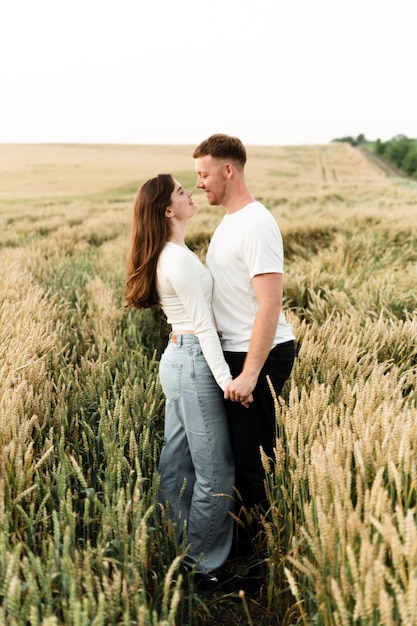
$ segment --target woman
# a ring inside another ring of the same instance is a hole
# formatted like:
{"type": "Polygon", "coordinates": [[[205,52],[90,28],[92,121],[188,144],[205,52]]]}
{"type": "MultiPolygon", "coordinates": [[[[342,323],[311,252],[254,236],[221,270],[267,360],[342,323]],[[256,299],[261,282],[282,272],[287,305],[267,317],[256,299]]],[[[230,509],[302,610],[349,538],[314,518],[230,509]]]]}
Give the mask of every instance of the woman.
{"type": "Polygon", "coordinates": [[[224,359],[211,308],[212,279],[210,273],[185,243],[186,225],[199,209],[192,199],[192,192],[184,189],[170,174],[160,174],[144,183],[135,200],[131,247],[128,259],[128,278],[125,296],[125,305],[140,309],[160,304],[172,328],[169,342],[160,360],[160,381],[166,398],[165,415],[165,441],[159,462],[160,482],[163,504],[168,503],[173,519],[178,520],[180,528],[186,528],[186,543],[189,547],[184,564],[215,584],[217,579],[214,573],[225,561],[230,551],[233,533],[233,521],[231,516],[234,475],[234,467],[222,391],[232,379],[229,368],[224,359]]]}

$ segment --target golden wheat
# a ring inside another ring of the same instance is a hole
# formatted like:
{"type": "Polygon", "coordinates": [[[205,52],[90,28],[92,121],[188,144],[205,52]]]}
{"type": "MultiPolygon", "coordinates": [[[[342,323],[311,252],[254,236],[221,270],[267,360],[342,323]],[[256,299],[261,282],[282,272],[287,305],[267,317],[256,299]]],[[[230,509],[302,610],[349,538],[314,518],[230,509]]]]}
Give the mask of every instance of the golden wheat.
{"type": "MultiPolygon", "coordinates": [[[[177,544],[175,530],[156,501],[158,486],[157,463],[162,441],[163,401],[157,375],[157,362],[167,331],[156,312],[123,311],[123,286],[133,202],[137,188],[147,177],[169,170],[188,188],[196,186],[190,146],[0,146],[0,259],[0,589],[5,624],[53,625],[86,623],[147,625],[213,623],[212,606],[203,605],[177,571],[185,547],[177,544]]],[[[417,489],[417,352],[416,283],[417,273],[417,184],[389,178],[352,146],[335,143],[327,146],[248,147],[247,178],[253,194],[268,206],[281,225],[286,251],[285,308],[296,334],[299,355],[283,397],[276,398],[277,436],[274,461],[263,457],[270,510],[261,517],[269,552],[268,577],[258,602],[244,603],[228,623],[287,624],[298,622],[327,626],[339,624],[417,625],[417,489]]],[[[210,235],[224,213],[222,207],[209,207],[202,193],[192,189],[200,209],[188,231],[188,243],[203,259],[210,235]]]]}

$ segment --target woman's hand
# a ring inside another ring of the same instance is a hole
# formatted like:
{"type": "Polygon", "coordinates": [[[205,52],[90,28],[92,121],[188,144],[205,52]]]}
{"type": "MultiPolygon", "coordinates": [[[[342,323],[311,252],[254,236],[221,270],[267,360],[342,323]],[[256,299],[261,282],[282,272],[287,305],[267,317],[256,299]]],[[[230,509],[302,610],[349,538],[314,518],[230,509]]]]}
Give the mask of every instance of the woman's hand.
{"type": "Polygon", "coordinates": [[[252,393],[244,400],[240,400],[240,403],[246,408],[248,408],[250,403],[254,402],[253,401],[253,397],[252,393]]]}
{"type": "Polygon", "coordinates": [[[249,408],[249,404],[253,402],[253,395],[251,391],[245,390],[243,388],[234,390],[229,387],[233,386],[234,381],[231,381],[226,387],[224,394],[224,398],[231,401],[241,403],[245,408],[249,408]]]}

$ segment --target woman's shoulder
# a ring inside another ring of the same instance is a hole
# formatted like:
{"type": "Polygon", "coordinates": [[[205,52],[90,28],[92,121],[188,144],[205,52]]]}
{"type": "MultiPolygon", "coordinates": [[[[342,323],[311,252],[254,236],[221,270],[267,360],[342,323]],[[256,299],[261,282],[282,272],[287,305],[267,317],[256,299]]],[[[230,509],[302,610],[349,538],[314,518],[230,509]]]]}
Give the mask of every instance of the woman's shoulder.
{"type": "Polygon", "coordinates": [[[175,257],[186,257],[190,251],[189,249],[179,245],[172,242],[166,242],[161,252],[160,257],[161,258],[167,259],[175,257]]]}
{"type": "Polygon", "coordinates": [[[171,242],[167,242],[161,252],[158,263],[159,268],[163,267],[167,270],[171,269],[198,264],[198,260],[194,253],[188,248],[171,242]]]}
{"type": "Polygon", "coordinates": [[[191,251],[187,246],[178,244],[170,241],[167,241],[164,246],[163,251],[173,254],[187,254],[191,252],[191,251]]]}

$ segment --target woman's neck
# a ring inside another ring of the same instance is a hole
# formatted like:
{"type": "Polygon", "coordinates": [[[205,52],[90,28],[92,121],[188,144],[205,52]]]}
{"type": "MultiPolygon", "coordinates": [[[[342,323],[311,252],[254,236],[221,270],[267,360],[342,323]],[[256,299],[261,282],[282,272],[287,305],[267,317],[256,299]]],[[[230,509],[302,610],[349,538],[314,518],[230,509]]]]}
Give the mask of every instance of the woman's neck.
{"type": "Polygon", "coordinates": [[[185,240],[185,227],[184,229],[178,228],[176,228],[172,230],[168,239],[168,242],[171,242],[181,246],[186,247],[185,240]]]}
{"type": "Polygon", "coordinates": [[[182,247],[187,247],[184,240],[178,240],[174,238],[171,237],[168,241],[169,243],[173,243],[182,247]]]}

